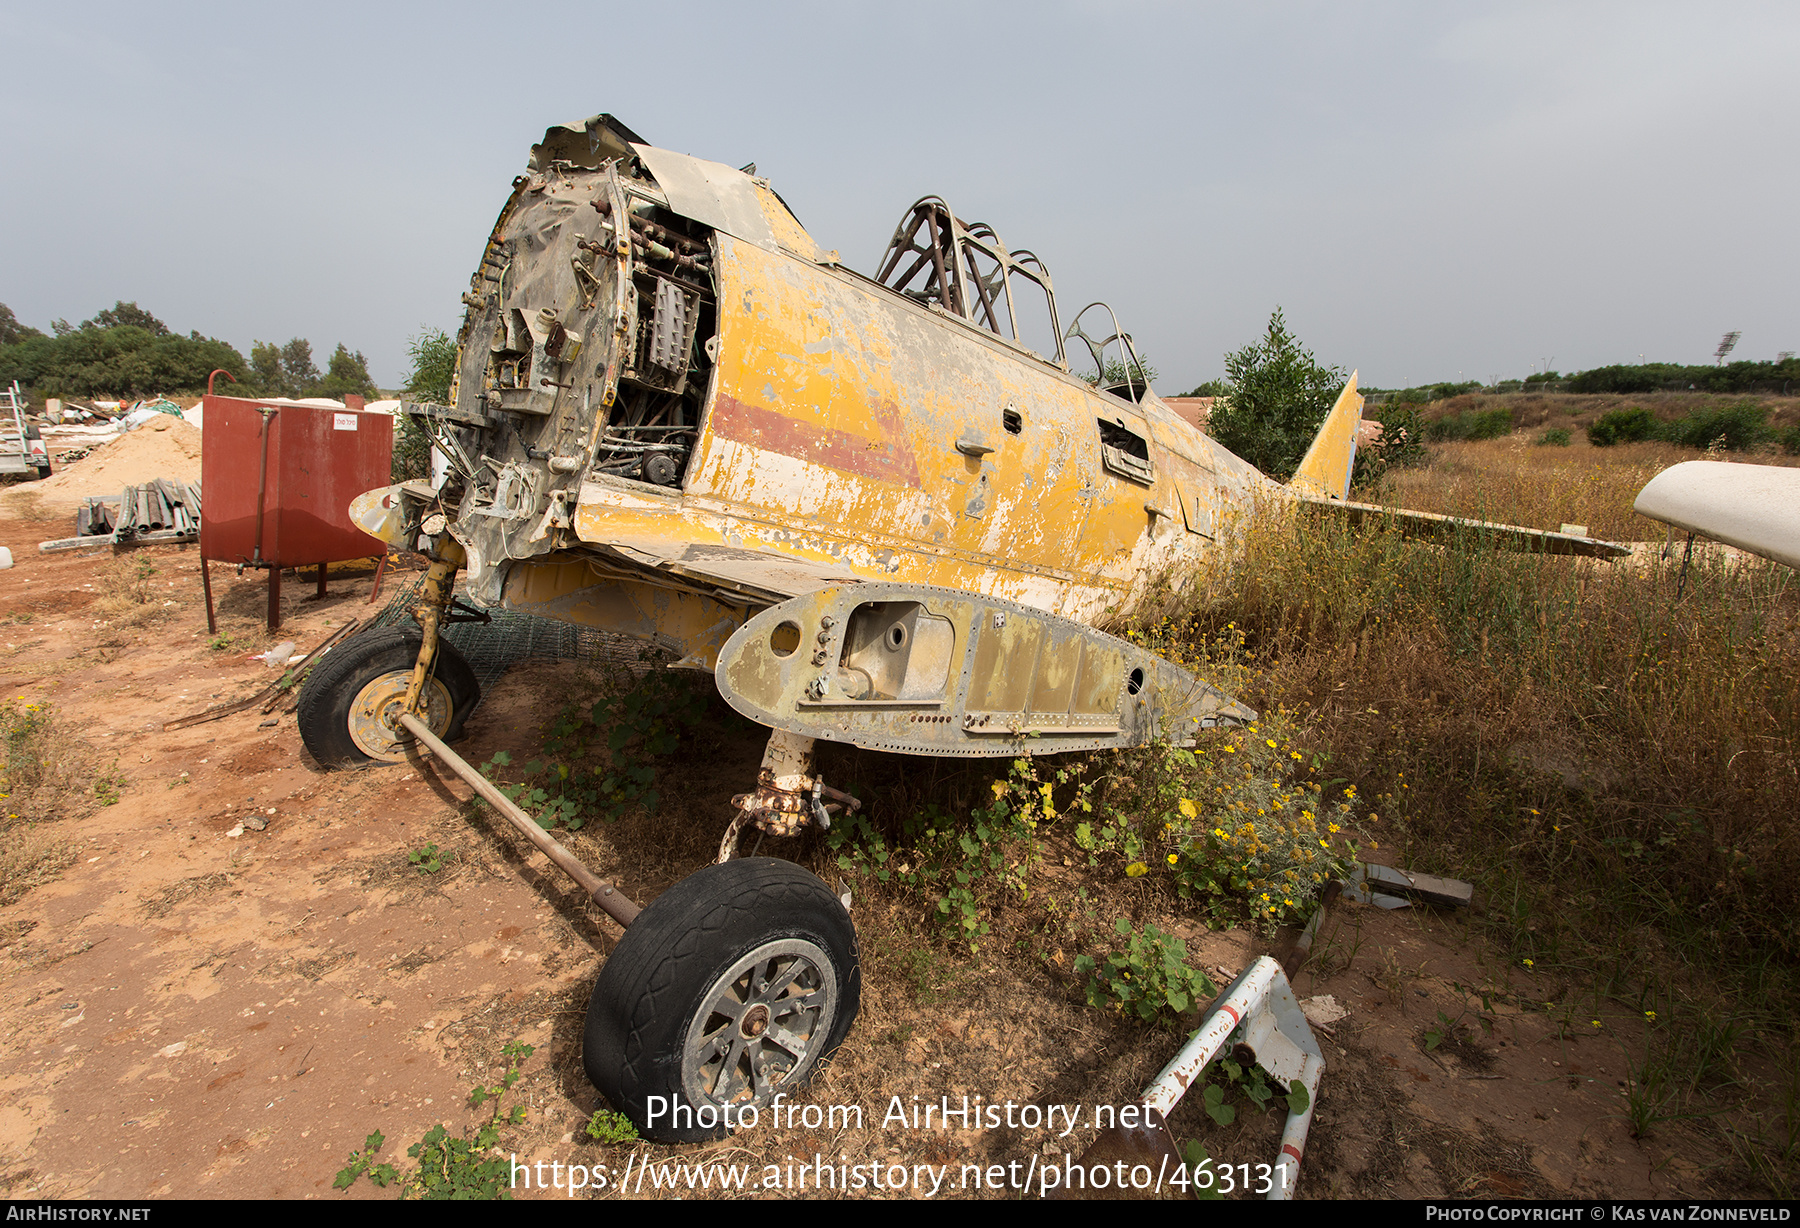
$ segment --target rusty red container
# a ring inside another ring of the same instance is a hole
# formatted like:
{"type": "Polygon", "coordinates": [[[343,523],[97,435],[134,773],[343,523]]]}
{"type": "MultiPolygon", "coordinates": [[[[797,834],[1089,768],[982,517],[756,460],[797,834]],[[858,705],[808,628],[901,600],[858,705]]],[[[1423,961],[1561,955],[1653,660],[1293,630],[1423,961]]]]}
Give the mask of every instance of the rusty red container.
{"type": "MultiPolygon", "coordinates": [[[[267,568],[270,572],[269,626],[279,626],[279,569],[318,566],[321,592],[327,563],[378,555],[384,546],[351,523],[348,507],[355,495],[390,484],[394,419],[384,413],[210,395],[203,399],[202,466],[203,510],[200,539],[202,560],[267,568]]],[[[209,628],[214,626],[208,581],[209,628]]]]}

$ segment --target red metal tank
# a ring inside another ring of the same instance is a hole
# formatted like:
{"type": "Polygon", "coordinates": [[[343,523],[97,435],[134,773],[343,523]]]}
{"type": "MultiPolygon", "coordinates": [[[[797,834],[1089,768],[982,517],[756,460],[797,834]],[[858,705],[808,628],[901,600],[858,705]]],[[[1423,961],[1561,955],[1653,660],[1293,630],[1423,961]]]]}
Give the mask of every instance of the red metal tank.
{"type": "Polygon", "coordinates": [[[206,561],[269,569],[268,625],[272,631],[280,624],[280,569],[317,565],[319,592],[324,593],[326,563],[373,556],[385,548],[349,520],[348,504],[357,494],[390,484],[394,419],[390,415],[361,411],[359,398],[349,398],[354,409],[208,395],[203,399],[202,476],[204,503],[200,540],[210,630],[216,631],[206,561]]]}

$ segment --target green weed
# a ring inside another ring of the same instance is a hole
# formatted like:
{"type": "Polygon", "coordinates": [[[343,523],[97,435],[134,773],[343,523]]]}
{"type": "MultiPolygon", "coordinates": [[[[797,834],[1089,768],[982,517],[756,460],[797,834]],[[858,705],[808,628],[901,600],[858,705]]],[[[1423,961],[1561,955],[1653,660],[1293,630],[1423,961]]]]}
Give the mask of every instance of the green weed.
{"type": "Polygon", "coordinates": [[[445,850],[441,852],[435,843],[428,843],[423,846],[408,853],[407,860],[422,875],[431,875],[439,873],[456,855],[453,851],[445,850]]]}
{"type": "Polygon", "coordinates": [[[1261,1112],[1275,1106],[1290,1114],[1304,1112],[1311,1102],[1309,1093],[1298,1079],[1285,1087],[1259,1065],[1245,1066],[1229,1058],[1220,1058],[1207,1067],[1208,1083],[1203,1093],[1203,1102],[1208,1116],[1223,1127],[1235,1122],[1237,1110],[1228,1102],[1235,1091],[1261,1112]]]}
{"type": "Polygon", "coordinates": [[[1424,1032],[1425,1049],[1432,1052],[1447,1040],[1454,1042],[1458,1040],[1467,1020],[1472,1017],[1487,1035],[1492,1036],[1497,1021],[1494,1011],[1494,991],[1453,982],[1452,986],[1462,1004],[1456,1016],[1452,1017],[1442,1010],[1436,1012],[1436,1024],[1424,1032]],[[1470,1005],[1471,997],[1480,1001],[1479,1010],[1470,1005]]]}
{"type": "Polygon", "coordinates": [[[1186,943],[1150,925],[1139,933],[1126,918],[1117,919],[1114,929],[1124,944],[1098,961],[1085,953],[1075,960],[1075,970],[1086,978],[1085,991],[1089,1005],[1150,1021],[1166,1020],[1188,1010],[1216,989],[1206,975],[1187,966],[1186,943]]]}
{"type": "Polygon", "coordinates": [[[118,803],[121,799],[121,791],[129,782],[128,778],[119,770],[115,761],[111,767],[99,773],[94,780],[92,790],[95,801],[101,806],[110,806],[118,803]]]}
{"type": "Polygon", "coordinates": [[[1039,822],[1058,813],[1053,800],[1057,785],[1071,783],[1078,792],[1080,767],[1060,769],[1050,780],[1039,780],[1036,760],[1015,760],[1008,778],[994,782],[992,805],[973,810],[964,821],[932,803],[901,822],[897,839],[890,840],[862,810],[837,819],[826,837],[839,869],[913,894],[928,903],[929,915],[950,936],[974,950],[991,931],[990,913],[1005,901],[1029,898],[1031,872],[1042,855],[1035,839],[1039,822]]]}
{"type": "Polygon", "coordinates": [[[604,1109],[596,1110],[586,1125],[585,1129],[588,1137],[605,1144],[611,1144],[635,1141],[639,1136],[635,1125],[622,1113],[604,1109]]]}
{"type": "MultiPolygon", "coordinates": [[[[510,1159],[495,1153],[503,1127],[521,1124],[527,1119],[524,1105],[502,1110],[502,1101],[519,1080],[521,1064],[534,1053],[534,1047],[510,1041],[503,1051],[510,1064],[499,1084],[472,1088],[469,1104],[473,1109],[491,1101],[493,1108],[471,1137],[453,1137],[441,1122],[408,1149],[408,1155],[417,1161],[418,1168],[402,1181],[402,1196],[431,1200],[510,1199],[510,1159]]],[[[374,1158],[386,1141],[379,1131],[369,1135],[363,1149],[353,1152],[346,1167],[335,1176],[334,1189],[347,1190],[364,1176],[384,1188],[399,1178],[399,1172],[390,1164],[376,1163],[374,1158]]]]}
{"type": "MultiPolygon", "coordinates": [[[[1292,715],[1280,709],[1245,728],[1201,734],[1192,750],[1161,739],[1146,748],[1119,752],[1105,760],[1096,795],[1097,822],[1079,824],[1074,837],[1096,865],[1101,852],[1117,852],[1127,876],[1170,886],[1179,899],[1192,902],[1210,920],[1229,925],[1249,920],[1267,925],[1305,922],[1325,884],[1344,876],[1360,851],[1350,837],[1364,806],[1354,785],[1326,774],[1328,756],[1302,748],[1292,715]]],[[[1204,676],[1213,674],[1222,651],[1218,643],[1197,650],[1174,641],[1166,624],[1133,638],[1204,676]]],[[[1227,652],[1243,645],[1235,627],[1227,627],[1227,652]]]]}
{"type": "MultiPolygon", "coordinates": [[[[696,725],[707,709],[707,694],[684,675],[664,669],[648,673],[638,685],[621,695],[604,698],[584,711],[578,706],[565,707],[548,726],[542,754],[521,765],[525,780],[499,786],[506,796],[535,817],[542,827],[578,830],[595,816],[611,821],[633,806],[653,812],[661,802],[657,761],[678,749],[682,733],[696,725]]],[[[498,769],[514,766],[511,754],[501,751],[480,767],[483,774],[495,780],[498,769]]]]}
{"type": "Polygon", "coordinates": [[[1197,1138],[1189,1141],[1182,1147],[1183,1168],[1179,1174],[1181,1185],[1191,1187],[1193,1197],[1197,1200],[1208,1201],[1223,1200],[1224,1195],[1212,1170],[1211,1158],[1205,1146],[1197,1138]]]}

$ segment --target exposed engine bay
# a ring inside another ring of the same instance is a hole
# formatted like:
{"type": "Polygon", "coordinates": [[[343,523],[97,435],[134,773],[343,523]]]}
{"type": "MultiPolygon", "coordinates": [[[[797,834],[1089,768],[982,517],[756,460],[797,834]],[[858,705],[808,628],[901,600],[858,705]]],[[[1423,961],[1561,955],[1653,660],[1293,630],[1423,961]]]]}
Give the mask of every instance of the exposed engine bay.
{"type": "Polygon", "coordinates": [[[679,488],[691,457],[716,353],[713,229],[671,209],[668,195],[637,150],[638,138],[606,115],[584,129],[554,129],[533,150],[528,172],[516,178],[470,283],[449,407],[409,403],[404,409],[429,433],[437,453],[431,501],[469,553],[469,594],[479,605],[499,602],[507,564],[556,549],[556,530],[570,528],[582,481],[594,474],[665,488],[679,488]]]}

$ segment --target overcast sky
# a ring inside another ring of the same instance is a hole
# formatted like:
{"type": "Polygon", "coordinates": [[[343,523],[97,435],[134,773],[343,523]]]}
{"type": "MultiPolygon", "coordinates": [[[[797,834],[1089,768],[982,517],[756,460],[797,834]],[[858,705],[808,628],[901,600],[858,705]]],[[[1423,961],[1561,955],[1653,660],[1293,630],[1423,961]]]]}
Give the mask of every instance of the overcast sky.
{"type": "Polygon", "coordinates": [[[653,144],[734,165],[755,161],[821,244],[868,274],[911,201],[932,192],[1049,264],[1066,319],[1091,299],[1108,299],[1172,394],[1223,373],[1222,355],[1258,337],[1275,305],[1322,363],[1360,368],[1364,383],[1387,387],[1639,361],[1708,362],[1723,331],[1743,330],[1736,358],[1766,359],[1800,346],[1800,263],[1794,233],[1800,174],[1800,5],[1604,4],[823,3],[819,4],[30,4],[1,0],[8,87],[0,95],[0,300],[37,328],[133,299],[177,329],[218,336],[247,352],[253,341],[308,337],[321,362],[340,341],[361,352],[384,387],[405,379],[407,339],[427,325],[455,331],[469,274],[513,178],[548,125],[609,110],[653,144]]]}

